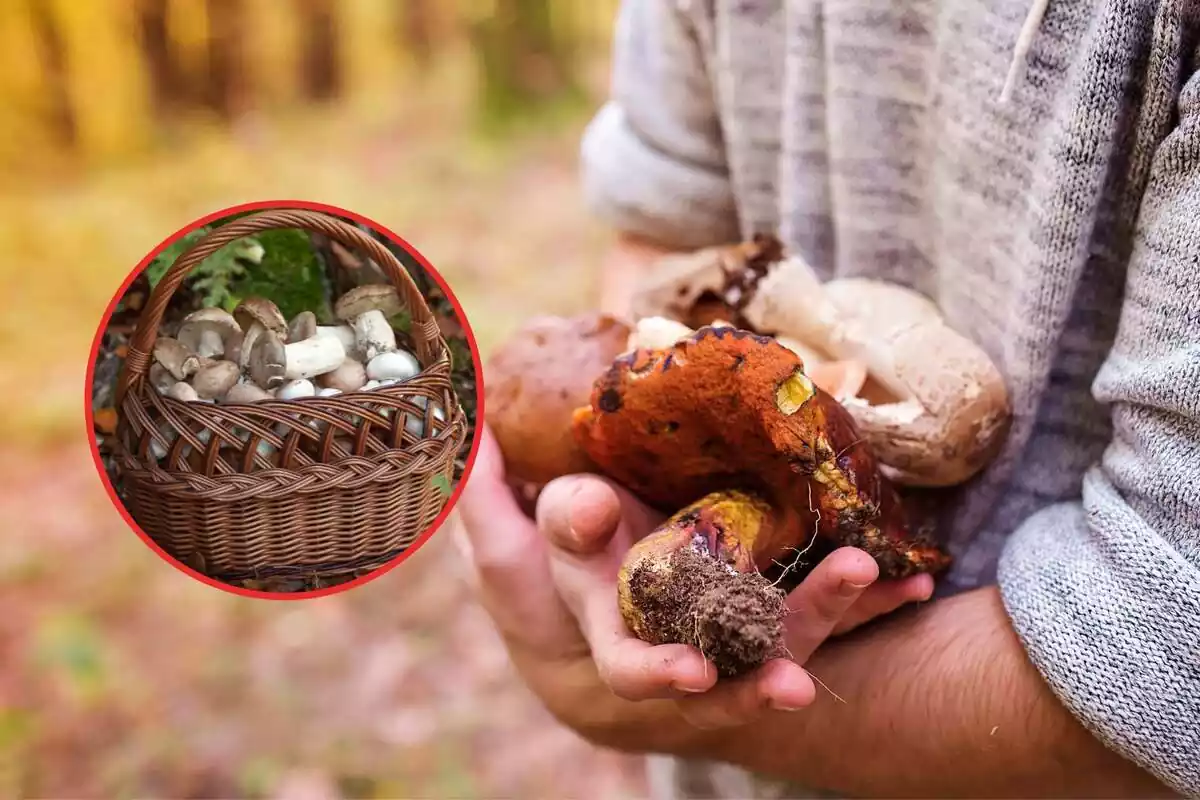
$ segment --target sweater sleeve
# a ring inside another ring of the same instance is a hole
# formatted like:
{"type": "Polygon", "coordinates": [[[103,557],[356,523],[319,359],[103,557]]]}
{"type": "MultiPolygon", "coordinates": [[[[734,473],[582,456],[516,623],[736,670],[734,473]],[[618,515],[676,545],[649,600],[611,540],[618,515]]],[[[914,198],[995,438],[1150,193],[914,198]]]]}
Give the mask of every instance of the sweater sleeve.
{"type": "Polygon", "coordinates": [[[643,236],[664,245],[690,249],[735,240],[739,230],[715,99],[693,15],[675,0],[623,0],[615,31],[611,96],[589,125],[582,142],[583,187],[587,204],[596,215],[620,231],[643,236]]]}
{"type": "Polygon", "coordinates": [[[1085,476],[1081,503],[1051,507],[1027,520],[1008,542],[1000,563],[999,581],[1005,604],[1030,657],[1063,703],[1105,744],[1188,796],[1200,796],[1200,77],[1196,75],[1180,95],[1178,123],[1156,151],[1134,239],[1119,330],[1113,347],[1092,388],[1098,398],[1112,409],[1114,435],[1100,462],[1085,476]]]}

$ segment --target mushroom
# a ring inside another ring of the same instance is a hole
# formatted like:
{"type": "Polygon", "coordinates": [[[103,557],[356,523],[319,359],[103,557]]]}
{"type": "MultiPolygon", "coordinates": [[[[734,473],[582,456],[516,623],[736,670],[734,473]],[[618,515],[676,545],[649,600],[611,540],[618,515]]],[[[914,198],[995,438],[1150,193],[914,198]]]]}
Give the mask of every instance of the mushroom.
{"type": "Polygon", "coordinates": [[[238,382],[240,371],[236,363],[222,360],[203,367],[195,373],[192,382],[195,391],[200,398],[206,400],[211,400],[224,395],[238,382]]]}
{"type": "Polygon", "coordinates": [[[641,314],[663,314],[693,324],[700,304],[712,298],[734,318],[738,327],[772,335],[801,357],[808,377],[843,402],[892,479],[910,486],[943,487],[961,483],[976,474],[996,455],[1006,433],[1011,410],[1002,376],[982,348],[948,326],[933,302],[913,290],[879,281],[854,278],[825,281],[798,255],[785,255],[781,243],[767,236],[754,241],[663,258],[642,282],[633,305],[641,314]]]}
{"type": "Polygon", "coordinates": [[[259,337],[265,332],[274,333],[277,338],[281,339],[287,335],[287,321],[274,303],[262,297],[250,297],[245,299],[235,308],[233,315],[243,331],[239,362],[239,366],[244,370],[249,369],[253,351],[259,337]]]}
{"type": "Polygon", "coordinates": [[[275,396],[253,383],[243,381],[234,384],[220,400],[226,404],[249,404],[271,399],[275,396]]]}
{"type": "MultiPolygon", "coordinates": [[[[253,337],[253,344],[248,353],[248,367],[252,381],[263,389],[272,390],[284,383],[286,355],[285,346],[277,334],[273,331],[259,328],[253,337]]],[[[248,333],[243,346],[243,356],[247,356],[246,345],[252,338],[248,333]]]]}
{"type": "Polygon", "coordinates": [[[213,307],[200,309],[186,316],[177,333],[177,340],[201,357],[218,358],[225,357],[230,346],[241,338],[242,330],[234,316],[222,309],[213,307]]]}
{"type": "Polygon", "coordinates": [[[1007,429],[1011,411],[1003,377],[983,349],[948,326],[935,305],[923,295],[900,286],[874,280],[851,278],[821,283],[809,265],[795,255],[777,264],[760,282],[756,298],[745,308],[746,317],[762,328],[783,330],[843,361],[863,364],[867,379],[876,385],[841,399],[893,479],[912,486],[943,487],[962,483],[980,471],[998,452],[1007,429]],[[802,307],[780,301],[789,295],[806,297],[802,307]]]}
{"type": "Polygon", "coordinates": [[[348,354],[356,354],[356,337],[353,329],[350,325],[343,324],[339,325],[322,326],[317,325],[315,335],[320,336],[331,336],[336,338],[342,343],[343,347],[348,354]]]}
{"type": "Polygon", "coordinates": [[[368,361],[365,372],[367,378],[375,380],[391,379],[402,381],[414,377],[420,373],[420,365],[413,355],[403,350],[393,350],[388,352],[380,353],[368,361]]]}
{"type": "Polygon", "coordinates": [[[355,332],[355,348],[365,361],[369,361],[379,354],[393,350],[396,346],[395,333],[388,319],[403,309],[395,288],[386,284],[371,284],[357,287],[344,294],[335,304],[335,314],[337,318],[350,324],[355,332]]]}
{"type": "Polygon", "coordinates": [[[201,400],[195,388],[186,382],[181,382],[174,383],[166,393],[166,396],[185,402],[192,402],[201,400]]]}
{"type": "Polygon", "coordinates": [[[288,400],[305,397],[310,397],[315,395],[316,391],[312,381],[305,379],[296,379],[283,384],[277,391],[275,395],[277,399],[288,400]]]}
{"type": "Polygon", "coordinates": [[[337,369],[345,361],[346,353],[341,343],[336,337],[321,337],[315,335],[309,338],[284,345],[284,378],[291,380],[314,377],[337,369]]]}
{"type": "Polygon", "coordinates": [[[303,311],[296,315],[288,326],[287,333],[287,342],[298,342],[308,339],[316,334],[317,328],[317,321],[315,315],[310,311],[303,311]]]}
{"type": "Polygon", "coordinates": [[[508,475],[518,482],[541,485],[561,475],[593,471],[595,467],[571,435],[571,418],[574,410],[587,404],[594,380],[626,349],[632,331],[629,325],[611,315],[589,312],[572,318],[538,317],[529,320],[491,355],[486,371],[485,398],[488,422],[504,455],[508,475]]]}
{"type": "Polygon", "coordinates": [[[156,361],[150,367],[148,373],[148,378],[151,384],[159,394],[166,394],[177,381],[161,363],[156,361]]]}
{"type": "Polygon", "coordinates": [[[201,360],[193,351],[174,338],[159,336],[154,344],[153,355],[156,361],[177,381],[184,381],[201,366],[201,360]]]}
{"type": "MultiPolygon", "coordinates": [[[[405,428],[407,432],[415,436],[422,437],[429,435],[424,419],[419,416],[408,415],[405,422],[405,428]]],[[[432,411],[432,416],[439,421],[445,421],[445,416],[440,406],[435,404],[432,411]]],[[[427,406],[427,401],[419,404],[423,407],[427,406]]],[[[425,401],[427,399],[422,397],[419,400],[425,401]]]]}
{"type": "Polygon", "coordinates": [[[370,391],[376,389],[382,385],[380,381],[376,380],[368,380],[361,388],[361,390],[366,391],[370,391]]]}
{"type": "MultiPolygon", "coordinates": [[[[342,391],[355,391],[361,389],[367,381],[366,370],[362,363],[352,358],[346,358],[335,369],[319,376],[318,384],[327,389],[332,388],[342,391]]],[[[329,341],[337,341],[335,338],[329,341]]]]}
{"type": "Polygon", "coordinates": [[[338,395],[342,393],[342,390],[334,387],[328,387],[320,389],[315,396],[322,397],[329,397],[338,395]]]}
{"type": "Polygon", "coordinates": [[[680,513],[628,553],[618,581],[622,614],[633,632],[649,641],[686,643],[701,647],[726,676],[759,665],[781,641],[786,604],[770,570],[785,569],[818,538],[828,547],[855,546],[873,556],[884,579],[942,571],[950,560],[904,507],[896,487],[882,474],[869,446],[861,440],[848,410],[808,379],[798,356],[771,337],[727,327],[704,327],[688,338],[664,348],[623,354],[596,378],[588,404],[572,416],[574,439],[600,471],[635,492],[652,507],[680,513]]]}

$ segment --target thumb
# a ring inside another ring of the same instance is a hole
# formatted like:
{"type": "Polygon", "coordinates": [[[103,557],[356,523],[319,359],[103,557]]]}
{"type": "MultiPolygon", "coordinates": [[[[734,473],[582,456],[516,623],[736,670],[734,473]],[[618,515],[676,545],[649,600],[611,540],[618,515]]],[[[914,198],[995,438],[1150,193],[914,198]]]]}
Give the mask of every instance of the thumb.
{"type": "Polygon", "coordinates": [[[567,551],[581,555],[595,554],[604,550],[609,544],[617,530],[622,518],[622,502],[615,489],[605,480],[592,475],[572,475],[553,480],[544,487],[538,499],[536,510],[538,527],[553,545],[567,551]]]}

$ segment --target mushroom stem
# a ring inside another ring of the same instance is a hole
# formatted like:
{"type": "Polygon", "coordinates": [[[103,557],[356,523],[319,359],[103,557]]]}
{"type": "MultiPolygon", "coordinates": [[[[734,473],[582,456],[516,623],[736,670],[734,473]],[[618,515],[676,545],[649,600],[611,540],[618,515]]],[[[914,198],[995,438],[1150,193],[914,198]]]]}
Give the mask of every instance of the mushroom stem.
{"type": "Polygon", "coordinates": [[[340,341],[334,337],[313,336],[313,337],[285,345],[285,379],[291,380],[312,378],[337,369],[345,359],[345,351],[340,341]]]}
{"type": "Polygon", "coordinates": [[[382,311],[374,309],[361,314],[353,320],[352,325],[356,339],[356,348],[369,361],[381,353],[385,353],[395,350],[397,345],[394,331],[382,311]]]}

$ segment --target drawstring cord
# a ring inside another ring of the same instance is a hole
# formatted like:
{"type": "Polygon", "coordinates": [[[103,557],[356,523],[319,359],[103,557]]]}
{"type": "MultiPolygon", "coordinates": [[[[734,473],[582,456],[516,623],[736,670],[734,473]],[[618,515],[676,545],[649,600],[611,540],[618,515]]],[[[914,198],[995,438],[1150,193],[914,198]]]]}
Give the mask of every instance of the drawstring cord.
{"type": "Polygon", "coordinates": [[[1005,104],[1009,101],[1017,83],[1023,75],[1027,64],[1028,55],[1037,32],[1041,25],[1049,4],[1049,0],[1034,0],[1023,25],[1014,48],[1006,79],[1000,94],[1000,103],[1005,104]]]}

